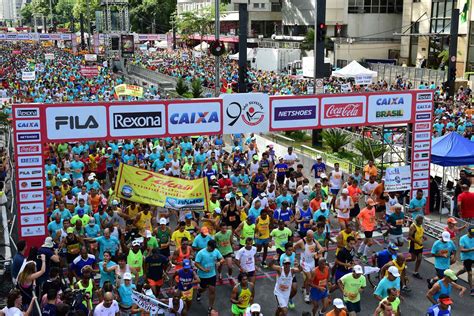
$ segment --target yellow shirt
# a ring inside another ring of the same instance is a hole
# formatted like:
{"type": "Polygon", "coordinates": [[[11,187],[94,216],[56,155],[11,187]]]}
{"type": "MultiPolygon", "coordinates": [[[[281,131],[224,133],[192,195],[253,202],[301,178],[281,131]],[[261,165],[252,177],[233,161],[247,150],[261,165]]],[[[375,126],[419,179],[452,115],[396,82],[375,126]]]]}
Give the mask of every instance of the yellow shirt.
{"type": "Polygon", "coordinates": [[[256,223],[257,237],[259,239],[266,239],[270,238],[270,219],[269,215],[265,220],[260,216],[259,215],[258,220],[256,223]]]}
{"type": "Polygon", "coordinates": [[[135,206],[136,205],[131,205],[129,206],[128,206],[126,210],[127,210],[128,216],[132,219],[134,219],[139,212],[139,207],[135,206]]]}
{"type": "Polygon", "coordinates": [[[140,230],[152,230],[152,227],[151,222],[152,216],[151,212],[148,212],[148,214],[143,213],[145,212],[140,212],[140,218],[136,224],[137,228],[140,230]]]}
{"type": "MultiPolygon", "coordinates": [[[[421,226],[419,226],[414,223],[414,224],[415,230],[414,238],[416,242],[413,246],[415,250],[422,249],[423,249],[423,245],[420,246],[418,243],[422,244],[423,242],[424,228],[421,226]]],[[[410,241],[410,245],[412,242],[413,241],[410,241]]]]}
{"type": "Polygon", "coordinates": [[[186,237],[189,240],[187,241],[191,241],[191,234],[186,230],[185,230],[182,232],[178,230],[174,231],[171,237],[171,240],[175,243],[177,248],[181,247],[181,242],[182,238],[186,237]]]}

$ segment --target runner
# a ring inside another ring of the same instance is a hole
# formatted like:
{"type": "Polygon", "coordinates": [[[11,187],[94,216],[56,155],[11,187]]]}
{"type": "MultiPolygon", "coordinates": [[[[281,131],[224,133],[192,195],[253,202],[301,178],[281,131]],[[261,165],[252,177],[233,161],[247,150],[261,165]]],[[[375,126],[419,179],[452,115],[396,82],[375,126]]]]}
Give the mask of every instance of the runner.
{"type": "Polygon", "coordinates": [[[273,239],[273,242],[276,248],[277,256],[276,260],[278,261],[281,255],[285,252],[286,246],[286,245],[289,241],[291,236],[292,236],[292,232],[289,228],[285,226],[285,224],[283,220],[279,220],[278,223],[278,227],[272,230],[270,235],[273,239]]]}
{"type": "Polygon", "coordinates": [[[427,239],[424,235],[423,220],[423,216],[418,215],[415,220],[410,226],[408,234],[409,244],[409,248],[410,258],[407,259],[406,262],[411,262],[415,261],[415,269],[413,275],[416,278],[421,280],[424,279],[420,276],[419,271],[421,264],[423,252],[423,242],[427,239]]]}
{"type": "Polygon", "coordinates": [[[241,274],[245,274],[248,278],[252,284],[255,284],[256,278],[255,257],[257,252],[257,248],[253,246],[253,239],[249,237],[246,239],[246,243],[245,247],[239,249],[235,254],[236,264],[239,269],[241,274]]]}
{"type": "Polygon", "coordinates": [[[449,268],[451,264],[453,264],[456,260],[456,254],[457,248],[453,241],[451,240],[449,232],[444,231],[441,236],[440,240],[438,240],[434,243],[432,247],[431,252],[435,259],[434,265],[436,272],[437,277],[440,279],[444,277],[444,271],[449,268]]]}
{"type": "Polygon", "coordinates": [[[329,268],[324,258],[318,258],[318,265],[311,271],[310,282],[309,280],[310,288],[310,295],[312,306],[312,312],[313,316],[319,316],[324,315],[325,311],[330,305],[329,294],[329,290],[331,287],[330,277],[330,273],[329,268]],[[319,308],[321,303],[321,309],[319,308]]]}
{"type": "Polygon", "coordinates": [[[474,287],[472,275],[472,265],[474,261],[474,226],[471,226],[468,231],[468,233],[461,237],[459,242],[460,250],[460,258],[463,264],[463,268],[455,276],[459,276],[467,272],[468,276],[468,283],[470,287],[470,295],[474,297],[474,287]]]}
{"type": "MultiPolygon", "coordinates": [[[[221,254],[225,260],[225,264],[227,265],[227,277],[231,283],[234,281],[232,276],[233,272],[232,267],[233,269],[233,259],[234,255],[233,244],[232,231],[228,228],[224,222],[220,222],[220,229],[215,236],[216,246],[217,244],[217,249],[221,254]]],[[[221,273],[223,265],[219,265],[218,270],[218,280],[222,280],[222,273],[221,273]]]]}
{"type": "MultiPolygon", "coordinates": [[[[256,230],[256,234],[255,243],[257,247],[257,252],[261,252],[263,247],[262,261],[261,264],[262,268],[268,268],[266,261],[267,257],[268,247],[271,240],[270,235],[271,224],[271,220],[266,210],[263,210],[259,217],[257,217],[255,226],[256,230]]],[[[250,282],[255,284],[255,280],[250,282]]]]}
{"type": "Polygon", "coordinates": [[[372,199],[368,199],[366,204],[368,205],[357,215],[357,222],[363,233],[365,237],[364,241],[360,245],[358,251],[358,255],[361,259],[363,263],[368,263],[368,254],[369,250],[373,243],[372,239],[373,233],[376,227],[376,220],[375,203],[372,199]]]}
{"type": "Polygon", "coordinates": [[[193,296],[194,291],[193,286],[200,283],[200,278],[192,268],[191,264],[191,260],[185,258],[182,263],[182,269],[176,270],[173,276],[172,280],[177,281],[177,287],[181,294],[181,299],[185,302],[186,306],[186,312],[191,308],[193,296]]]}
{"type": "Polygon", "coordinates": [[[466,288],[455,283],[458,278],[454,272],[450,269],[446,269],[444,272],[444,276],[433,285],[429,290],[426,295],[426,297],[432,304],[436,304],[440,296],[444,294],[445,295],[450,296],[453,288],[459,291],[459,296],[462,297],[466,290],[466,288]]]}
{"type": "Polygon", "coordinates": [[[238,277],[238,283],[233,289],[231,295],[231,301],[232,305],[231,309],[233,316],[244,316],[246,311],[253,302],[254,296],[254,284],[250,282],[248,277],[247,277],[246,273],[241,273],[238,277]]]}
{"type": "Polygon", "coordinates": [[[283,262],[283,267],[274,264],[271,268],[277,272],[276,282],[274,290],[274,294],[276,298],[277,304],[276,316],[286,316],[288,313],[288,305],[290,297],[294,274],[301,272],[301,267],[297,267],[291,268],[291,261],[289,258],[285,258],[283,262]]]}
{"type": "Polygon", "coordinates": [[[361,297],[360,295],[364,290],[366,286],[366,278],[363,274],[363,268],[359,265],[355,265],[353,268],[353,272],[347,274],[340,278],[337,282],[339,288],[343,294],[345,304],[346,304],[349,315],[353,316],[361,312],[361,297]]]}

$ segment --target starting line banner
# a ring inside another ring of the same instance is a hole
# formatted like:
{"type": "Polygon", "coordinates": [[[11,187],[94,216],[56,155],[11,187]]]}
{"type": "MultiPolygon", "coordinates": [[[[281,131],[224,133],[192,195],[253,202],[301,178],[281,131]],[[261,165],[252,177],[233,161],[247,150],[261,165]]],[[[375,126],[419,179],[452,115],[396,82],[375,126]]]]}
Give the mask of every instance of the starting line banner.
{"type": "Polygon", "coordinates": [[[178,210],[183,209],[197,211],[203,211],[207,208],[208,202],[208,194],[209,190],[208,186],[207,177],[191,180],[186,180],[157,173],[121,163],[118,170],[115,191],[118,197],[135,202],[178,210]]]}
{"type": "Polygon", "coordinates": [[[59,40],[72,40],[72,34],[70,33],[48,33],[50,34],[42,33],[0,33],[0,40],[9,40],[13,41],[24,40],[40,41],[59,40]]]}
{"type": "MultiPolygon", "coordinates": [[[[110,140],[115,139],[227,134],[254,132],[254,133],[356,126],[369,126],[389,124],[413,124],[411,167],[411,187],[413,196],[418,188],[423,190],[425,197],[429,198],[429,186],[433,99],[433,91],[425,90],[335,95],[271,96],[259,93],[235,94],[226,94],[219,98],[98,103],[18,104],[13,104],[13,118],[17,180],[17,195],[20,238],[25,239],[30,245],[41,246],[46,235],[45,198],[43,148],[44,143],[110,140]]],[[[170,200],[168,206],[178,208],[183,204],[170,200]]],[[[166,205],[162,198],[158,203],[166,205]]]]}

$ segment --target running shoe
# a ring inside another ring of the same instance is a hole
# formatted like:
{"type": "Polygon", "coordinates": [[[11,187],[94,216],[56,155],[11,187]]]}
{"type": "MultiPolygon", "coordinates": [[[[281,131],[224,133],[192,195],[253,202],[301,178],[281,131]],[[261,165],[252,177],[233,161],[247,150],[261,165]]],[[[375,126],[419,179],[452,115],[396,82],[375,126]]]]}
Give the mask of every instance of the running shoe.
{"type": "Polygon", "coordinates": [[[417,272],[415,273],[413,273],[413,277],[414,277],[420,280],[424,280],[423,279],[419,273],[417,272]]]}
{"type": "Polygon", "coordinates": [[[288,305],[289,309],[294,309],[295,307],[295,305],[293,301],[291,300],[293,299],[290,299],[288,305]]]}
{"type": "Polygon", "coordinates": [[[197,302],[201,301],[201,293],[198,292],[196,296],[196,301],[199,301],[197,302]]]}

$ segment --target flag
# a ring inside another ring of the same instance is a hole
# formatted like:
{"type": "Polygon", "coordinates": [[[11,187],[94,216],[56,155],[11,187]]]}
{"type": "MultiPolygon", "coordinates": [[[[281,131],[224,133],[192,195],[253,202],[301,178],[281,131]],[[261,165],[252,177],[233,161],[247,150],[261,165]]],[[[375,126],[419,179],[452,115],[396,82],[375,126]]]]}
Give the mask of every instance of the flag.
{"type": "Polygon", "coordinates": [[[468,13],[470,4],[470,0],[466,0],[466,1],[463,8],[460,16],[462,24],[463,23],[465,23],[468,19],[468,13]]]}

